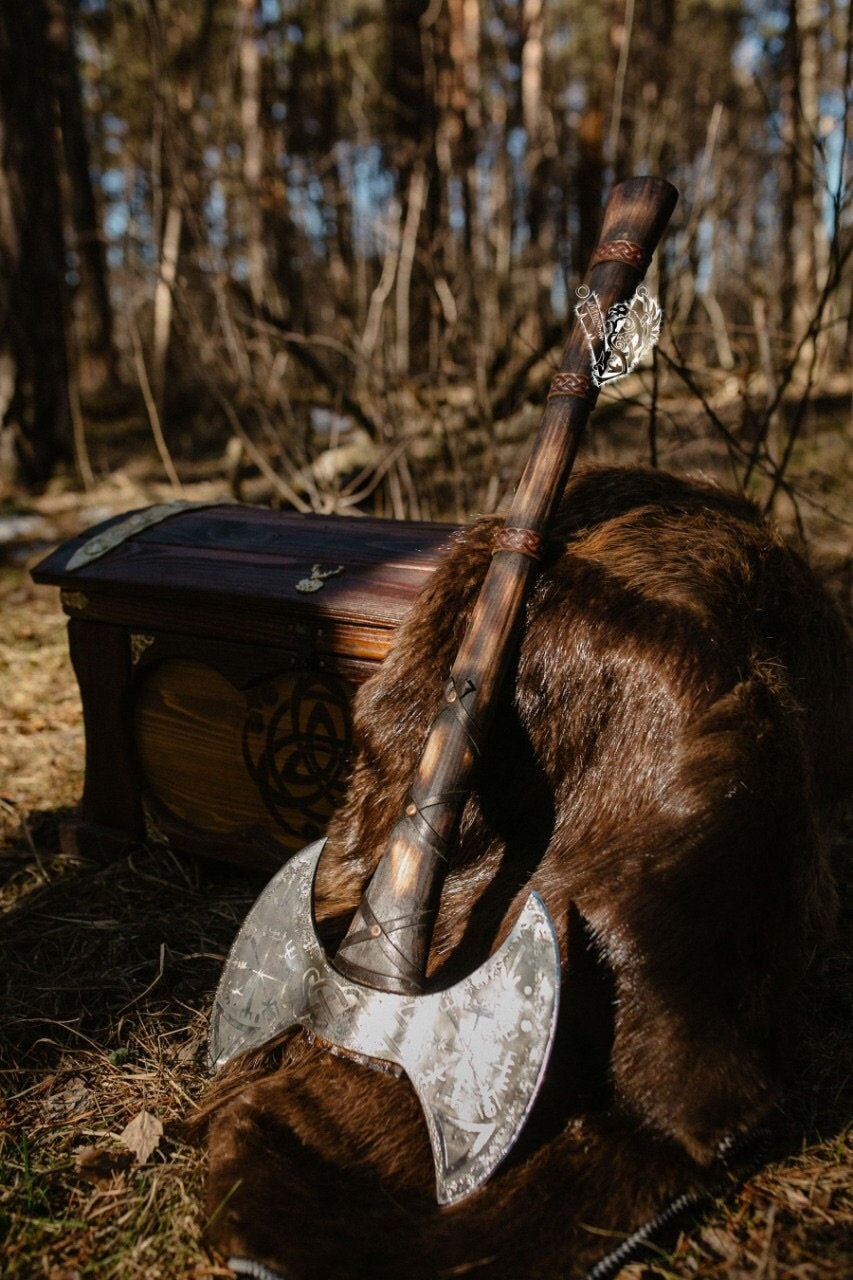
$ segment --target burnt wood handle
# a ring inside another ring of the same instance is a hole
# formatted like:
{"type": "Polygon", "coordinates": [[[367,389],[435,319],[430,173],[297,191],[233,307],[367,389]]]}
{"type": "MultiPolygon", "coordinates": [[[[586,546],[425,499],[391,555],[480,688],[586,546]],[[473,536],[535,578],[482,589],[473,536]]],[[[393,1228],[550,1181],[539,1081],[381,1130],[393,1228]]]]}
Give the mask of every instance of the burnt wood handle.
{"type": "MultiPolygon", "coordinates": [[[[334,961],[339,972],[377,989],[415,994],[422,990],[434,920],[459,818],[470,791],[471,779],[503,681],[515,653],[524,599],[554,510],[563,491],[585,425],[599,392],[591,376],[592,357],[586,333],[576,320],[551,387],[536,438],[446,686],[442,706],[429,731],[404,811],[396,824],[334,961]]],[[[678,193],[668,182],[653,178],[635,178],[616,186],[607,204],[599,242],[587,273],[587,287],[597,296],[602,312],[632,297],[674,209],[678,193]]]]}

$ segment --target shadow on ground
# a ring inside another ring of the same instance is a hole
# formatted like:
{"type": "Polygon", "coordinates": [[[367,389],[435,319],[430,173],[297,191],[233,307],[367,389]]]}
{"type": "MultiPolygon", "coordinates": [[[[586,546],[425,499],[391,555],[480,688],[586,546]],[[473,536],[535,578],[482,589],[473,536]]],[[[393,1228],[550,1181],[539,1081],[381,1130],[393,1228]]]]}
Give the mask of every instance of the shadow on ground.
{"type": "Polygon", "coordinates": [[[32,815],[25,844],[17,839],[0,852],[0,882],[13,875],[21,888],[4,914],[0,934],[0,971],[3,975],[2,1015],[0,1019],[0,1069],[27,1073],[55,1066],[65,1054],[89,1048],[109,1053],[120,1051],[129,1031],[141,1020],[174,1031],[207,1011],[230,940],[266,879],[230,867],[178,856],[166,848],[133,845],[108,862],[61,851],[61,829],[67,810],[32,815]]]}

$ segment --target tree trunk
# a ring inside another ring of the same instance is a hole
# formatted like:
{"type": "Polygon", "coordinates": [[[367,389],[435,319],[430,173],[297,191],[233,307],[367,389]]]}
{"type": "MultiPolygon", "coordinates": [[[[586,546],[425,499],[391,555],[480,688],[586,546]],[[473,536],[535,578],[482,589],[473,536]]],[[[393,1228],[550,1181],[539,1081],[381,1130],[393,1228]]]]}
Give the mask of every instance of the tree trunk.
{"type": "Polygon", "coordinates": [[[552,117],[546,105],[544,77],[546,64],[545,0],[524,0],[518,9],[521,45],[521,78],[519,87],[522,120],[526,137],[525,167],[527,178],[526,220],[529,231],[529,243],[524,252],[527,282],[526,294],[528,315],[524,333],[526,340],[532,347],[540,347],[550,314],[551,274],[546,264],[557,262],[557,252],[554,199],[556,150],[552,117]]]}
{"type": "Polygon", "coordinates": [[[801,339],[814,312],[828,257],[825,231],[820,216],[820,194],[817,188],[815,156],[820,124],[820,7],[812,0],[789,0],[782,102],[782,133],[785,149],[781,186],[782,196],[783,263],[781,289],[783,326],[792,348],[801,339]]]}
{"type": "MultiPolygon", "coordinates": [[[[153,303],[153,343],[151,380],[157,411],[161,419],[163,415],[167,364],[171,339],[174,307],[174,289],[187,235],[187,209],[198,205],[198,170],[191,167],[191,138],[192,118],[200,90],[205,78],[213,31],[213,21],[218,0],[205,0],[197,32],[189,37],[183,50],[173,60],[178,69],[176,101],[181,120],[173,120],[174,137],[165,139],[167,152],[168,196],[160,250],[160,262],[153,303]]],[[[171,10],[167,10],[170,20],[175,20],[171,10]]]]}
{"type": "Polygon", "coordinates": [[[34,487],[47,481],[59,459],[72,457],[72,433],[67,374],[65,263],[56,145],[56,125],[48,62],[45,10],[41,0],[0,0],[0,473],[6,480],[34,487]]]}
{"type": "Polygon", "coordinates": [[[576,199],[578,214],[578,228],[574,258],[578,277],[585,270],[597,243],[605,185],[604,118],[597,95],[594,90],[591,99],[579,120],[577,141],[578,145],[578,159],[575,173],[576,199]]]}
{"type": "Polygon", "coordinates": [[[446,55],[443,15],[429,37],[434,63],[429,70],[425,62],[421,23],[429,7],[426,0],[386,0],[386,26],[388,34],[387,88],[391,128],[391,159],[403,211],[404,245],[407,227],[415,229],[410,268],[406,282],[407,298],[403,300],[403,286],[397,281],[395,314],[398,322],[403,321],[403,331],[396,334],[395,350],[397,367],[406,347],[409,374],[429,372],[433,310],[438,306],[432,280],[443,271],[438,233],[439,196],[439,168],[436,155],[437,89],[446,55]]]}
{"type": "Polygon", "coordinates": [[[78,0],[46,0],[49,17],[48,38],[52,55],[54,88],[58,105],[68,200],[69,220],[79,282],[75,298],[74,315],[77,331],[77,356],[79,389],[83,396],[97,394],[115,384],[117,355],[113,335],[113,312],[109,289],[105,245],[90,172],[90,158],[84,118],[80,80],[73,33],[78,0]]]}
{"type": "Polygon", "coordinates": [[[260,308],[264,303],[266,272],[261,205],[261,186],[263,162],[263,136],[260,123],[261,115],[261,64],[256,25],[259,12],[259,0],[240,0],[241,25],[239,51],[241,100],[240,105],[243,151],[243,173],[246,202],[246,249],[250,293],[255,306],[260,308]]]}

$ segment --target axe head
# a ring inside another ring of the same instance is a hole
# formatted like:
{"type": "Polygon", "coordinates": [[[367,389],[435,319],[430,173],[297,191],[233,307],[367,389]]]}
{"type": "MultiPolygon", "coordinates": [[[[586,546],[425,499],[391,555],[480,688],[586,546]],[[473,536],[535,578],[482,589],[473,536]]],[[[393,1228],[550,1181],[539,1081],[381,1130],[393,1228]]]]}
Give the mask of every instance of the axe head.
{"type": "Polygon", "coordinates": [[[446,989],[415,996],[379,991],[348,980],[332,967],[315,932],[312,906],[315,871],[325,842],[321,839],[284,864],[255,903],[233,945],[222,974],[212,1013],[209,1049],[214,1070],[239,1053],[260,1046],[290,1026],[299,1025],[335,1048],[382,1069],[405,1072],[418,1096],[426,1120],[435,1163],[438,1203],[451,1205],[482,1186],[512,1146],[536,1097],[547,1063],[556,1025],[560,985],[560,953],[553,925],[542,900],[532,892],[502,947],[467,978],[446,989]]]}

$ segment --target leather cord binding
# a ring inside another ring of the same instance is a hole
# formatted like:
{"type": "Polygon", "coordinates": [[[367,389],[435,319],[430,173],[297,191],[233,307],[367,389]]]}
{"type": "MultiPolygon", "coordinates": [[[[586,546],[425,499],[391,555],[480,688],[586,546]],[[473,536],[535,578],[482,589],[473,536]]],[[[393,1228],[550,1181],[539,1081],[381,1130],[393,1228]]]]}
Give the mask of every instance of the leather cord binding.
{"type": "Polygon", "coordinates": [[[571,372],[561,372],[554,375],[550,384],[547,399],[563,396],[575,396],[584,400],[594,401],[596,390],[593,385],[591,378],[586,374],[571,372]]]}
{"type": "Polygon", "coordinates": [[[502,551],[524,554],[535,560],[541,559],[543,548],[543,538],[534,530],[507,526],[500,530],[497,536],[492,554],[502,551]]]}
{"type": "MultiPolygon", "coordinates": [[[[369,903],[363,898],[361,908],[366,927],[347,935],[339,949],[339,954],[344,953],[348,948],[370,939],[382,938],[386,946],[394,955],[398,971],[415,981],[420,982],[420,969],[396,943],[392,934],[418,926],[421,917],[429,914],[424,910],[382,922],[373,911],[369,903]]],[[[383,976],[381,972],[368,968],[349,959],[347,963],[349,975],[370,985],[383,976]]]]}
{"type": "Polygon", "coordinates": [[[617,261],[634,267],[644,274],[649,264],[649,256],[641,246],[632,241],[625,239],[615,239],[600,243],[594,253],[590,266],[606,261],[617,261]]]}

